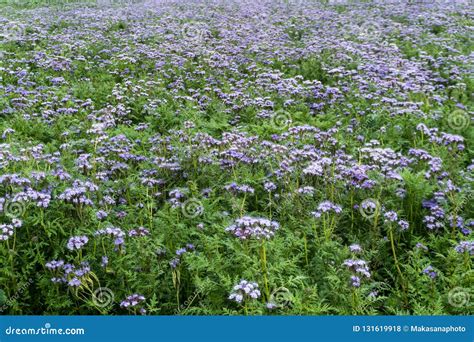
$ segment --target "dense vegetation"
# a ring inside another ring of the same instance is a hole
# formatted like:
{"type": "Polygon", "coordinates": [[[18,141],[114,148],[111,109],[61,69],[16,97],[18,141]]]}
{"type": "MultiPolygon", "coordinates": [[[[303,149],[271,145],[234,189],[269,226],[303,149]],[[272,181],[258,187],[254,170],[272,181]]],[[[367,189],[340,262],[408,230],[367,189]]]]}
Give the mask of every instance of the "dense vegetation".
{"type": "Polygon", "coordinates": [[[0,6],[0,310],[7,314],[369,314],[469,314],[474,312],[473,231],[474,140],[473,117],[473,2],[461,1],[305,1],[301,0],[167,1],[17,1],[3,0],[0,6]]]}

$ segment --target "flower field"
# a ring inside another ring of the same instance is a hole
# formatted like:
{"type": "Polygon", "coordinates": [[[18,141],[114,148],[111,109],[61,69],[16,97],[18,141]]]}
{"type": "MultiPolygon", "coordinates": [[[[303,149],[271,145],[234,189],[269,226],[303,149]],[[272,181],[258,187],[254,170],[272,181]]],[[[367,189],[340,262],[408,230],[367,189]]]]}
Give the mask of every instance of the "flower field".
{"type": "Polygon", "coordinates": [[[0,0],[0,310],[2,314],[123,315],[460,315],[474,314],[474,96],[474,4],[470,1],[228,0],[158,0],[154,1],[86,0],[0,0]]]}

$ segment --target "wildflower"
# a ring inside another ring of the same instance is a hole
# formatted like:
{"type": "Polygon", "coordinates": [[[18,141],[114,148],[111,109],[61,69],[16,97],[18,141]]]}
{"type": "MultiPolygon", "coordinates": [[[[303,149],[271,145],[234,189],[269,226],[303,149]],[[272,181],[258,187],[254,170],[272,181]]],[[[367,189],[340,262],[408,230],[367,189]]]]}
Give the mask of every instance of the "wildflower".
{"type": "Polygon", "coordinates": [[[176,255],[180,256],[181,255],[185,253],[187,251],[186,248],[181,248],[176,251],[176,255]]]}
{"type": "Polygon", "coordinates": [[[180,263],[181,260],[179,258],[175,258],[173,259],[169,262],[170,266],[174,269],[177,268],[177,267],[180,263]]]}
{"type": "Polygon", "coordinates": [[[306,195],[311,195],[313,194],[315,190],[314,187],[309,186],[305,186],[305,187],[298,188],[297,191],[299,194],[306,195]]]}
{"type": "Polygon", "coordinates": [[[246,280],[241,280],[240,283],[234,286],[233,290],[228,299],[232,300],[240,304],[247,299],[258,299],[261,295],[258,284],[254,282],[250,282],[246,280]]]}
{"type": "Polygon", "coordinates": [[[349,268],[349,270],[355,273],[355,274],[359,274],[366,277],[366,278],[370,278],[371,276],[367,263],[363,260],[356,260],[348,259],[344,261],[343,265],[344,265],[349,268]]]}
{"type": "Polygon", "coordinates": [[[327,213],[331,211],[332,211],[337,214],[341,213],[342,211],[342,207],[329,201],[322,201],[318,206],[317,211],[313,212],[312,211],[313,216],[317,218],[321,217],[322,213],[327,213]]]}
{"type": "Polygon", "coordinates": [[[70,238],[67,244],[67,248],[70,250],[78,250],[82,248],[88,241],[89,240],[87,236],[76,236],[70,238]]]}
{"type": "Polygon", "coordinates": [[[0,240],[8,240],[14,233],[14,229],[13,225],[9,224],[1,224],[0,227],[0,240]]]}
{"type": "Polygon", "coordinates": [[[76,277],[75,277],[71,279],[68,283],[69,286],[74,287],[79,287],[81,285],[81,281],[76,277]]]}
{"type": "Polygon", "coordinates": [[[419,242],[418,242],[415,247],[415,248],[420,249],[427,251],[428,251],[428,247],[427,247],[423,244],[419,242]]]}
{"type": "Polygon", "coordinates": [[[271,192],[277,189],[277,186],[272,182],[268,181],[264,183],[264,188],[267,192],[271,192]]]}
{"type": "Polygon", "coordinates": [[[45,264],[46,268],[47,268],[51,270],[60,269],[64,265],[64,261],[62,260],[53,260],[49,262],[48,262],[45,264]]]}
{"type": "Polygon", "coordinates": [[[98,220],[102,220],[108,216],[107,212],[103,211],[104,210],[100,210],[96,212],[96,216],[98,220]]]}
{"type": "Polygon", "coordinates": [[[243,193],[248,193],[253,194],[255,190],[251,187],[247,185],[239,185],[235,183],[231,183],[231,184],[224,186],[224,189],[234,194],[243,193]]]}
{"type": "Polygon", "coordinates": [[[393,211],[387,211],[384,215],[386,224],[388,222],[393,222],[397,221],[398,217],[397,213],[393,211]]]}
{"type": "Polygon", "coordinates": [[[148,230],[143,227],[139,227],[136,229],[132,229],[132,230],[128,232],[128,236],[131,237],[142,237],[147,236],[150,234],[149,230],[148,230]]]}
{"type": "Polygon", "coordinates": [[[456,246],[455,247],[455,251],[462,254],[463,253],[467,253],[470,255],[474,255],[474,241],[462,241],[456,246]]]}
{"type": "Polygon", "coordinates": [[[102,267],[106,267],[108,265],[109,261],[107,256],[102,256],[101,261],[101,265],[102,267]]]}
{"type": "Polygon", "coordinates": [[[361,253],[362,251],[362,247],[358,244],[353,244],[349,246],[350,251],[353,253],[361,253]]]}
{"type": "Polygon", "coordinates": [[[354,287],[360,287],[361,283],[361,281],[360,277],[356,276],[351,276],[351,285],[354,287]]]}
{"type": "Polygon", "coordinates": [[[267,304],[266,302],[266,307],[267,309],[272,310],[278,307],[277,306],[275,303],[269,302],[267,304]]]}
{"type": "Polygon", "coordinates": [[[116,227],[106,227],[108,228],[98,230],[93,234],[96,236],[100,236],[104,235],[109,236],[115,238],[114,243],[115,247],[117,248],[121,247],[124,244],[125,240],[124,242],[125,233],[120,228],[116,227]]]}
{"type": "Polygon", "coordinates": [[[372,291],[368,294],[369,299],[370,298],[376,298],[378,295],[378,291],[374,291],[376,290],[372,291]]]}
{"type": "Polygon", "coordinates": [[[237,219],[234,224],[226,228],[226,231],[230,231],[237,237],[243,240],[251,238],[260,239],[264,238],[269,240],[275,233],[279,229],[279,225],[277,222],[273,221],[263,218],[256,218],[245,216],[244,217],[237,219]]]}
{"type": "Polygon", "coordinates": [[[405,231],[409,229],[409,223],[407,221],[403,220],[399,220],[398,223],[399,226],[401,231],[405,231]]]}
{"type": "Polygon", "coordinates": [[[120,303],[120,307],[127,308],[136,306],[142,302],[145,301],[145,297],[143,295],[137,294],[132,294],[132,295],[125,297],[127,298],[120,303]]]}
{"type": "Polygon", "coordinates": [[[432,266],[428,266],[421,272],[424,274],[428,275],[431,279],[435,279],[437,277],[437,273],[432,266]]]}

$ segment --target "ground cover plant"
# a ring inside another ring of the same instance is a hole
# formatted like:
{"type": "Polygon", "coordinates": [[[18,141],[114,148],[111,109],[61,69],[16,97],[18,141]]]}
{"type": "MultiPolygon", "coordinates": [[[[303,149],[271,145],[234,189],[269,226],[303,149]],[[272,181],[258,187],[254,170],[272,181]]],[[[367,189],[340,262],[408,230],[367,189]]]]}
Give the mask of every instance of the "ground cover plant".
{"type": "Polygon", "coordinates": [[[310,1],[297,0],[167,1],[25,1],[3,0],[0,6],[0,308],[3,314],[289,315],[470,314],[474,312],[473,232],[474,139],[473,118],[473,4],[469,1],[310,1]]]}

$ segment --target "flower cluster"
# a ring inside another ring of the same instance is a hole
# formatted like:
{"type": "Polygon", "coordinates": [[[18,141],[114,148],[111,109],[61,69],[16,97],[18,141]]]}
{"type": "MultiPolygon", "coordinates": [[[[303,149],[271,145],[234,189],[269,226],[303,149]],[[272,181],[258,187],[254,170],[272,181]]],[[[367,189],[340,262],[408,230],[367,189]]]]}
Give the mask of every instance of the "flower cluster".
{"type": "Polygon", "coordinates": [[[118,248],[120,247],[124,244],[125,240],[124,241],[125,234],[122,229],[121,229],[117,227],[106,227],[108,228],[98,230],[93,234],[96,236],[109,236],[113,238],[114,238],[114,245],[118,248]]]}
{"type": "Polygon", "coordinates": [[[246,280],[241,280],[239,284],[235,285],[232,292],[229,296],[228,299],[234,301],[240,304],[241,303],[248,299],[258,299],[261,295],[258,284],[254,282],[250,282],[246,280]]]}
{"type": "Polygon", "coordinates": [[[353,274],[351,277],[351,285],[355,287],[360,287],[361,281],[361,277],[369,278],[371,277],[371,273],[370,272],[366,261],[358,259],[354,260],[352,259],[348,259],[344,261],[343,265],[347,267],[353,274]]]}
{"type": "Polygon", "coordinates": [[[421,272],[426,275],[432,279],[434,279],[436,278],[438,274],[437,273],[432,266],[428,266],[421,272]]]}
{"type": "MultiPolygon", "coordinates": [[[[137,294],[133,294],[128,296],[120,303],[120,307],[125,308],[132,308],[136,307],[145,301],[146,299],[143,295],[137,294]]],[[[146,314],[146,310],[144,308],[140,308],[139,312],[142,314],[146,314]]]]}
{"type": "Polygon", "coordinates": [[[257,218],[246,216],[237,219],[234,224],[226,228],[226,230],[232,233],[237,237],[243,240],[252,238],[257,239],[269,239],[274,236],[276,231],[279,229],[279,225],[277,222],[273,221],[263,218],[257,218]]]}
{"type": "Polygon", "coordinates": [[[316,211],[312,212],[313,216],[317,218],[320,218],[323,213],[326,213],[333,212],[339,215],[342,211],[342,207],[329,201],[322,201],[318,206],[316,211]]]}
{"type": "Polygon", "coordinates": [[[236,183],[231,183],[225,186],[224,185],[224,189],[229,192],[234,194],[243,193],[247,193],[252,194],[256,191],[251,186],[247,185],[240,185],[236,183]]]}
{"type": "Polygon", "coordinates": [[[89,263],[83,262],[78,266],[72,264],[66,263],[62,260],[53,260],[45,264],[46,268],[54,272],[55,276],[50,280],[54,283],[63,283],[68,285],[69,287],[76,288],[82,285],[83,281],[91,271],[89,263]]]}
{"type": "Polygon", "coordinates": [[[138,227],[138,228],[130,230],[128,233],[128,236],[131,237],[142,237],[147,236],[150,234],[149,230],[143,227],[138,227]]]}
{"type": "Polygon", "coordinates": [[[398,220],[398,214],[394,211],[387,211],[384,213],[385,223],[392,223],[394,222],[398,224],[399,228],[401,231],[405,231],[408,230],[409,226],[409,224],[407,221],[403,220],[398,220]]]}
{"type": "Polygon", "coordinates": [[[474,255],[474,241],[462,241],[457,245],[455,247],[456,252],[461,253],[466,253],[470,255],[474,255]]]}
{"type": "Polygon", "coordinates": [[[190,252],[195,250],[195,246],[192,244],[186,244],[186,246],[181,248],[177,249],[175,253],[178,256],[174,258],[169,262],[169,264],[174,270],[181,262],[181,258],[186,252],[190,252]]]}
{"type": "Polygon", "coordinates": [[[14,234],[15,230],[15,228],[18,228],[22,226],[22,221],[17,219],[13,219],[11,224],[0,224],[0,241],[3,240],[8,240],[14,234]]]}
{"type": "Polygon", "coordinates": [[[75,236],[70,238],[67,244],[67,248],[70,250],[77,250],[81,249],[84,245],[86,245],[89,240],[87,236],[75,236]]]}

